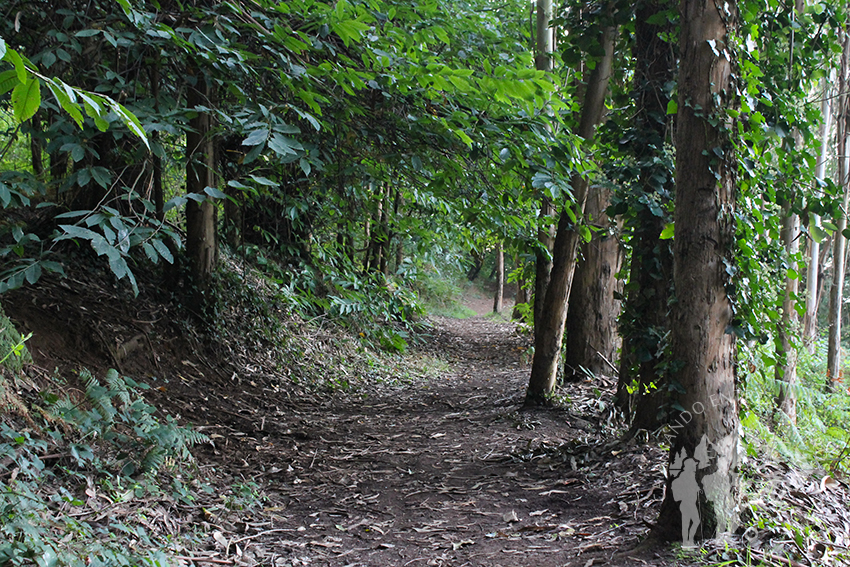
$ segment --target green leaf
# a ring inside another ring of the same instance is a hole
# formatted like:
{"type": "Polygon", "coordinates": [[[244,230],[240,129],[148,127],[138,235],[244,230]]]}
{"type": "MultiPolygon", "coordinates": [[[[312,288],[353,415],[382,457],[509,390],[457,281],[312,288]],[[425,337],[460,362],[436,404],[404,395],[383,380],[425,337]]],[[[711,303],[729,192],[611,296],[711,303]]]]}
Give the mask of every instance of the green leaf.
{"type": "Polygon", "coordinates": [[[268,147],[276,153],[280,155],[297,155],[299,150],[303,150],[303,147],[300,143],[293,139],[279,134],[273,134],[268,143],[268,147]]]}
{"type": "Polygon", "coordinates": [[[20,122],[24,122],[32,117],[37,111],[41,104],[40,85],[38,79],[34,77],[30,77],[27,81],[16,86],[12,92],[12,102],[15,118],[20,122]]]}
{"type": "Polygon", "coordinates": [[[42,275],[42,268],[38,262],[32,264],[25,270],[24,275],[25,278],[31,285],[36,283],[42,275]]]}
{"type": "Polygon", "coordinates": [[[82,128],[84,119],[78,104],[72,101],[70,97],[61,84],[56,84],[53,80],[46,83],[53,94],[60,106],[70,115],[73,120],[77,123],[78,127],[82,128]]]}
{"type": "Polygon", "coordinates": [[[174,260],[173,256],[167,246],[162,240],[155,239],[150,242],[152,245],[163,259],[170,264],[173,264],[174,260]]]}
{"type": "Polygon", "coordinates": [[[93,231],[85,228],[74,225],[61,225],[58,227],[65,232],[55,239],[60,240],[76,238],[80,238],[89,240],[93,240],[102,237],[93,231]]]}
{"type": "Polygon", "coordinates": [[[15,70],[10,69],[0,73],[0,96],[12,90],[13,88],[21,83],[15,70]]]}
{"type": "Polygon", "coordinates": [[[819,244],[823,242],[827,237],[828,233],[819,226],[814,224],[809,224],[809,232],[812,238],[815,242],[819,244]]]}
{"type": "Polygon", "coordinates": [[[29,76],[29,74],[21,57],[15,50],[7,49],[4,55],[4,59],[10,62],[14,67],[20,83],[26,83],[29,76]]]}
{"type": "Polygon", "coordinates": [[[467,146],[472,147],[473,141],[462,129],[455,129],[454,132],[467,146]]]}
{"type": "Polygon", "coordinates": [[[243,140],[242,145],[251,146],[255,146],[261,144],[266,141],[269,135],[269,129],[259,129],[251,132],[245,140],[243,140]]]}
{"type": "Polygon", "coordinates": [[[208,186],[204,188],[204,193],[213,198],[220,199],[226,199],[227,195],[223,192],[215,187],[208,186]]]}
{"type": "Polygon", "coordinates": [[[307,159],[303,158],[299,159],[299,164],[302,170],[306,176],[309,176],[311,172],[312,167],[310,163],[307,159]]]}
{"type": "Polygon", "coordinates": [[[674,238],[674,223],[670,223],[666,224],[661,233],[658,239],[665,240],[674,238]]]}
{"type": "Polygon", "coordinates": [[[677,101],[673,99],[671,99],[668,103],[666,113],[668,115],[673,115],[677,114],[678,106],[677,101]]]}

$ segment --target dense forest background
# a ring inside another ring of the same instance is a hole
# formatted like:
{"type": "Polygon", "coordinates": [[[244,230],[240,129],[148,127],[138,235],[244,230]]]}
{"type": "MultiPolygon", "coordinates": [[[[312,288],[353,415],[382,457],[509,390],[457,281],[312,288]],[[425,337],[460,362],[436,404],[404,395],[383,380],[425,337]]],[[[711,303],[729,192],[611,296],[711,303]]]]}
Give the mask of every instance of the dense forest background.
{"type": "MultiPolygon", "coordinates": [[[[333,360],[363,377],[373,365],[404,357],[428,340],[428,314],[450,312],[466,282],[488,282],[495,312],[514,319],[527,338],[530,371],[520,404],[526,408],[562,407],[576,382],[605,385],[617,408],[621,438],[669,448],[668,485],[680,455],[693,456],[706,438],[716,456],[709,473],[720,479],[720,496],[700,495],[706,538],[733,516],[763,525],[764,517],[741,506],[745,456],[773,459],[818,477],[822,493],[848,471],[847,391],[843,358],[847,211],[850,195],[850,50],[846,6],[839,2],[576,2],[336,0],[251,1],[10,0],[0,5],[0,301],[19,327],[37,293],[101,294],[120,314],[143,308],[179,326],[187,349],[266,360],[295,384],[350,383],[282,339],[327,323],[362,350],[333,360]],[[510,309],[503,302],[505,283],[514,291],[510,309]]],[[[107,372],[65,368],[84,397],[63,398],[60,376],[45,378],[57,390],[33,402],[22,389],[31,337],[4,318],[2,395],[2,501],[0,564],[55,564],[50,530],[34,520],[51,506],[36,484],[50,454],[70,453],[80,469],[100,466],[85,438],[117,442],[120,478],[157,472],[191,459],[190,447],[210,438],[157,413],[138,393],[129,356],[151,342],[150,333],[113,334],[108,322],[78,329],[80,335],[98,335],[107,372]]],[[[799,518],[774,527],[797,546],[794,562],[824,551],[846,553],[849,533],[812,536],[799,518]]],[[[681,536],[682,517],[669,486],[652,533],[668,541],[681,536]]]]}

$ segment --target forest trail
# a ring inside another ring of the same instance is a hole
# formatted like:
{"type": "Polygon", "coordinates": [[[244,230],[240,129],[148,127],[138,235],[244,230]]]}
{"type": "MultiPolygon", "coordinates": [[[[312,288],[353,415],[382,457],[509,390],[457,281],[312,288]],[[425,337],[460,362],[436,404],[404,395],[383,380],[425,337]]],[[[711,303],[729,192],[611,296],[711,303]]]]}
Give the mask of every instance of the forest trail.
{"type": "Polygon", "coordinates": [[[212,458],[225,483],[252,482],[269,499],[238,522],[220,526],[219,551],[241,564],[288,566],[301,565],[423,566],[428,565],[514,566],[671,565],[671,561],[651,552],[612,558],[618,552],[633,547],[646,529],[641,520],[654,518],[653,505],[660,497],[660,481],[651,477],[663,460],[649,461],[643,449],[621,447],[601,459],[603,402],[592,388],[576,387],[572,403],[591,407],[596,416],[578,415],[562,409],[519,411],[528,374],[525,358],[527,339],[515,333],[515,326],[478,316],[470,319],[434,319],[433,337],[424,350],[447,363],[438,378],[374,384],[367,391],[267,407],[265,415],[255,409],[216,416],[206,429],[219,444],[212,458]]]}
{"type": "MultiPolygon", "coordinates": [[[[93,281],[75,288],[45,279],[24,301],[12,298],[3,305],[24,332],[33,331],[30,349],[45,378],[55,367],[68,376],[84,365],[101,375],[110,363],[104,337],[151,336],[150,351],[140,349],[124,360],[122,373],[150,379],[149,401],[206,432],[212,442],[194,447],[201,478],[214,490],[190,504],[164,494],[150,503],[149,529],[169,534],[190,533],[198,541],[188,565],[291,566],[588,566],[686,565],[672,559],[669,551],[630,552],[658,513],[666,455],[651,445],[619,444],[610,399],[615,386],[612,377],[565,385],[561,393],[569,398],[560,409],[520,410],[530,368],[527,359],[528,338],[517,333],[515,325],[479,315],[468,319],[434,318],[426,343],[406,354],[434,367],[427,377],[388,376],[386,367],[370,378],[348,376],[355,387],[322,392],[299,385],[263,361],[228,356],[226,351],[194,342],[184,328],[169,321],[163,305],[112,295],[110,284],[93,281]]],[[[466,302],[479,313],[488,313],[492,300],[477,297],[466,302]]],[[[347,376],[328,368],[327,384],[347,376]]]]}

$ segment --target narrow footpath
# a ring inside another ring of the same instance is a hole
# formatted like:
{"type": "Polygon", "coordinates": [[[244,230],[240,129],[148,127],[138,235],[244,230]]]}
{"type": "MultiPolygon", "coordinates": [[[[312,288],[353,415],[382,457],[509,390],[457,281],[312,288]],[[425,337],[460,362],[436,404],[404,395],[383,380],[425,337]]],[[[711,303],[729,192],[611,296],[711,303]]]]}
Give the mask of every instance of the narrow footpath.
{"type": "Polygon", "coordinates": [[[654,518],[661,495],[664,456],[656,450],[614,444],[615,422],[607,393],[613,384],[569,384],[563,408],[524,411],[520,408],[529,370],[526,351],[528,339],[518,334],[514,325],[479,316],[468,319],[435,319],[433,337],[422,354],[441,359],[446,366],[437,378],[374,384],[363,390],[306,401],[279,402],[270,393],[264,406],[233,412],[230,422],[205,429],[217,443],[213,458],[221,481],[239,484],[245,489],[244,499],[263,496],[262,506],[248,507],[238,522],[209,522],[221,559],[237,565],[420,566],[509,566],[676,565],[668,552],[632,551],[654,518]]]}

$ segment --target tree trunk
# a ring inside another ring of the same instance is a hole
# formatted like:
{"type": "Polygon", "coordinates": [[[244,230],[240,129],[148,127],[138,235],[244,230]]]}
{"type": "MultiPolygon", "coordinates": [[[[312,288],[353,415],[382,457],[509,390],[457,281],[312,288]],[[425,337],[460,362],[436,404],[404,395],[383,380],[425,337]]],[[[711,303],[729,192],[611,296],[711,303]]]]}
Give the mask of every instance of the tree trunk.
{"type": "MultiPolygon", "coordinates": [[[[549,197],[544,195],[541,199],[541,206],[539,214],[540,225],[538,229],[538,237],[539,245],[535,252],[536,260],[535,270],[536,274],[534,298],[534,324],[536,329],[541,317],[545,294],[549,283],[552,264],[552,258],[551,254],[554,242],[554,226],[550,224],[551,218],[555,213],[555,208],[549,197]]],[[[551,24],[551,20],[553,16],[553,5],[552,0],[536,0],[536,41],[535,66],[537,70],[550,71],[554,68],[551,55],[554,50],[554,39],[555,31],[551,24]]]]}
{"type": "Polygon", "coordinates": [[[501,314],[503,307],[504,285],[505,268],[504,265],[504,253],[501,241],[497,244],[496,253],[496,288],[494,298],[494,303],[493,312],[497,314],[501,314]]]}
{"type": "Polygon", "coordinates": [[[535,268],[534,311],[534,325],[535,331],[542,322],[542,311],[544,304],[544,299],[549,285],[552,266],[552,252],[554,244],[554,235],[555,227],[548,224],[554,214],[555,209],[550,199],[544,196],[542,199],[540,212],[538,217],[541,225],[538,229],[538,237],[539,245],[535,252],[536,261],[535,268]]]}
{"type": "Polygon", "coordinates": [[[516,254],[514,257],[514,263],[517,269],[519,275],[516,282],[517,288],[515,299],[515,305],[511,317],[512,319],[517,320],[522,319],[520,305],[529,303],[529,295],[527,287],[528,283],[524,275],[525,273],[525,268],[520,255],[516,254]]]}
{"type": "Polygon", "coordinates": [[[671,336],[673,357],[678,367],[673,376],[683,391],[675,397],[681,412],[673,419],[666,490],[657,525],[658,535],[671,540],[681,536],[685,545],[735,528],[738,493],[738,409],[735,378],[735,335],[726,331],[734,313],[726,290],[729,279],[726,266],[733,262],[735,190],[733,176],[736,167],[732,144],[728,138],[732,125],[721,113],[736,102],[726,28],[738,17],[735,3],[725,3],[722,12],[712,0],[682,0],[676,151],[676,182],[674,252],[674,279],[677,301],[673,308],[671,336]]]}
{"type": "MultiPolygon", "coordinates": [[[[777,409],[786,415],[790,422],[796,424],[796,412],[797,352],[791,340],[796,331],[798,320],[795,302],[799,282],[798,278],[786,275],[781,317],[777,327],[775,377],[779,390],[775,401],[777,409]]],[[[791,203],[787,200],[783,205],[784,218],[781,238],[785,251],[788,270],[797,270],[796,257],[799,251],[799,240],[800,230],[799,217],[791,211],[791,203]]]]}
{"type": "MultiPolygon", "coordinates": [[[[535,322],[535,352],[531,374],[524,405],[545,405],[555,386],[558,369],[558,364],[567,313],[567,303],[572,283],[580,234],[574,229],[568,213],[561,211],[553,249],[553,261],[550,281],[545,294],[539,320],[535,322]]],[[[613,49],[616,30],[615,26],[605,26],[602,31],[601,44],[605,53],[589,74],[580,124],[576,133],[590,143],[593,139],[596,126],[601,119],[613,60],[613,49]]],[[[582,218],[587,195],[588,181],[579,175],[574,175],[571,181],[575,202],[567,205],[572,207],[577,218],[582,218]]]]}
{"type": "Polygon", "coordinates": [[[384,212],[381,227],[382,237],[379,243],[380,249],[380,257],[379,270],[384,276],[389,276],[389,263],[391,238],[390,229],[390,212],[389,205],[390,187],[388,182],[383,191],[383,206],[382,208],[384,212]]]}
{"type": "Polygon", "coordinates": [[[31,163],[34,175],[40,180],[43,180],[44,172],[43,146],[42,115],[42,111],[37,111],[32,117],[29,122],[30,132],[30,141],[31,163]]]}
{"type": "Polygon", "coordinates": [[[845,30],[844,46],[839,79],[839,94],[837,114],[838,170],[838,185],[843,191],[843,207],[836,223],[837,229],[834,234],[833,249],[833,277],[829,305],[829,334],[828,341],[826,390],[833,390],[833,382],[842,379],[840,355],[842,298],[845,270],[845,257],[846,239],[842,233],[847,227],[846,212],[850,203],[850,160],[848,142],[850,138],[850,95],[846,92],[850,82],[848,75],[850,71],[850,37],[845,30]]]}
{"type": "Polygon", "coordinates": [[[634,89],[636,102],[635,130],[631,150],[640,168],[636,193],[631,199],[634,218],[628,221],[626,228],[631,230],[631,266],[620,323],[620,333],[623,338],[619,371],[617,402],[634,429],[655,430],[665,421],[668,385],[666,358],[669,354],[669,299],[672,294],[672,240],[659,238],[667,223],[672,221],[668,213],[675,189],[672,176],[667,165],[667,147],[671,141],[673,119],[666,113],[670,97],[667,85],[674,80],[675,61],[673,45],[662,39],[673,28],[670,23],[653,24],[659,13],[667,9],[667,4],[660,0],[644,0],[636,8],[634,57],[635,63],[634,89]]]}
{"type": "MultiPolygon", "coordinates": [[[[216,221],[216,208],[213,202],[208,198],[199,203],[191,199],[186,204],[186,251],[189,262],[190,277],[193,283],[192,306],[198,313],[205,306],[211,277],[217,260],[216,221]]],[[[187,193],[205,194],[205,188],[214,186],[214,153],[212,139],[212,118],[208,112],[198,111],[195,117],[190,119],[186,139],[187,170],[186,177],[187,193]]],[[[209,106],[210,90],[201,70],[195,70],[196,84],[187,88],[187,107],[192,109],[202,106],[209,106]]]]}
{"type": "MultiPolygon", "coordinates": [[[[820,241],[812,237],[809,241],[809,259],[806,283],[806,313],[804,319],[803,340],[810,353],[814,354],[817,337],[817,315],[820,302],[820,241]]],[[[831,81],[824,77],[823,82],[821,111],[823,116],[820,131],[820,138],[821,144],[815,176],[818,181],[823,181],[825,177],[828,154],[828,141],[830,137],[832,126],[832,114],[830,90],[831,81]]],[[[820,216],[814,215],[812,221],[815,228],[820,228],[820,216]]]]}
{"type": "Polygon", "coordinates": [[[591,241],[581,245],[582,253],[577,266],[569,301],[573,308],[568,310],[565,335],[564,370],[566,376],[583,374],[583,369],[595,375],[611,375],[616,368],[613,364],[620,343],[617,325],[620,303],[616,296],[618,284],[617,276],[623,259],[622,248],[617,238],[608,231],[609,223],[605,210],[610,204],[610,190],[606,187],[594,187],[588,197],[584,217],[604,230],[594,233],[591,241]]]}
{"type": "Polygon", "coordinates": [[[467,273],[467,279],[471,282],[475,280],[478,276],[480,272],[483,267],[484,260],[484,256],[482,252],[478,250],[473,249],[470,254],[473,262],[470,268],[467,273]]]}

